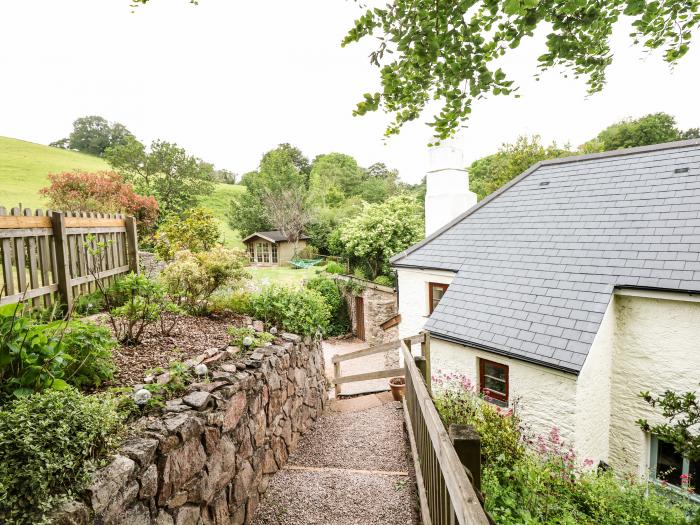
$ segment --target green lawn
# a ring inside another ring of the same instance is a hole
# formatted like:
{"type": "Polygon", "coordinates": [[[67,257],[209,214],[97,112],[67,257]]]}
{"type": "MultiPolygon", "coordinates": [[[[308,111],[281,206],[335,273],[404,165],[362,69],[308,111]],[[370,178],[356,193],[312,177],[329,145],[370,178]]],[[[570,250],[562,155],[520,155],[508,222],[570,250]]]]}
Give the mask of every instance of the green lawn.
{"type": "Polygon", "coordinates": [[[306,269],[296,269],[289,267],[252,267],[248,269],[253,276],[256,287],[263,286],[267,284],[275,284],[293,286],[300,286],[302,282],[315,276],[322,270],[318,267],[314,267],[306,269]]]}
{"type": "Polygon", "coordinates": [[[234,185],[217,183],[214,192],[203,199],[201,204],[206,207],[212,210],[218,219],[225,245],[229,247],[238,247],[242,248],[241,238],[237,231],[230,228],[227,221],[226,214],[229,208],[231,197],[236,194],[245,191],[245,187],[238,185],[234,185]]]}
{"type": "Polygon", "coordinates": [[[0,205],[8,209],[20,205],[34,209],[44,207],[45,202],[38,192],[42,187],[47,186],[47,174],[78,169],[83,170],[96,171],[108,169],[108,165],[100,158],[92,156],[5,137],[0,137],[0,205]]]}

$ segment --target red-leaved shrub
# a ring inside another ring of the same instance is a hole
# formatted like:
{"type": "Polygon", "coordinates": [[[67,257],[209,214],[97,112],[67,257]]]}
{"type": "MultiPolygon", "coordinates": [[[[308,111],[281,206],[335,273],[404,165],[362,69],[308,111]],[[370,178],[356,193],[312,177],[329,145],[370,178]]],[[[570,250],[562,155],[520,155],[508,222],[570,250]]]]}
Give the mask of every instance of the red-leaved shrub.
{"type": "Polygon", "coordinates": [[[51,185],[40,190],[40,194],[48,199],[50,208],[56,210],[107,213],[124,213],[135,217],[142,233],[150,231],[155,224],[158,214],[158,205],[155,197],[138,195],[131,184],[125,182],[118,173],[109,171],[92,172],[73,171],[47,175],[51,185]]]}

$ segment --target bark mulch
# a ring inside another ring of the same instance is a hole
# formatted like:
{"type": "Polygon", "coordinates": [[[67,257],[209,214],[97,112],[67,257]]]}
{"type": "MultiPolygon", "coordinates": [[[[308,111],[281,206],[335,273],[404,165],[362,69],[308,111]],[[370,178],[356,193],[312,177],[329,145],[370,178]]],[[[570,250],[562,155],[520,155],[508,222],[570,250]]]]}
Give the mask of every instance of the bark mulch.
{"type": "MultiPolygon", "coordinates": [[[[153,325],[148,327],[141,343],[135,346],[119,346],[113,351],[116,369],[114,379],[108,386],[131,386],[142,383],[147,371],[159,367],[165,369],[171,361],[184,361],[197,356],[212,348],[223,349],[229,344],[230,340],[227,330],[230,326],[242,326],[241,317],[233,315],[224,315],[207,317],[183,316],[179,316],[178,324],[168,337],[160,334],[157,326],[153,325]]],[[[107,320],[103,318],[99,321],[109,326],[107,320]]]]}

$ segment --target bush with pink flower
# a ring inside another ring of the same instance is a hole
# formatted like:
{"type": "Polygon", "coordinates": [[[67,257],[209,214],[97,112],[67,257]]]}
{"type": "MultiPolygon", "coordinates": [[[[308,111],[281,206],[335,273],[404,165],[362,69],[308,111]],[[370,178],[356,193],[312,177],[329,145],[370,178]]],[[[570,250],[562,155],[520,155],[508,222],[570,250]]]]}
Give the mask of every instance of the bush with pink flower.
{"type": "Polygon", "coordinates": [[[499,525],[571,524],[600,525],[667,525],[700,524],[700,509],[688,498],[662,490],[653,490],[647,482],[624,478],[609,470],[596,469],[591,459],[579,460],[570,444],[563,440],[556,426],[545,435],[533,435],[521,423],[517,415],[517,406],[504,409],[486,402],[468,377],[458,373],[443,373],[439,371],[432,376],[434,401],[446,427],[452,424],[472,424],[481,435],[482,453],[482,489],[485,495],[486,509],[499,525]]]}

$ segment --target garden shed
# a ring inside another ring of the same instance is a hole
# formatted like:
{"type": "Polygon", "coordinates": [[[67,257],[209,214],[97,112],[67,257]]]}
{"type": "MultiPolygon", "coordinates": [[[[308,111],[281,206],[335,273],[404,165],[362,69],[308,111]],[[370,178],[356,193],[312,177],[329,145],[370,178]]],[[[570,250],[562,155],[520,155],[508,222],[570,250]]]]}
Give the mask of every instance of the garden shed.
{"type": "Polygon", "coordinates": [[[296,254],[294,243],[289,242],[284,234],[278,230],[255,232],[241,240],[245,245],[250,258],[251,264],[258,266],[277,266],[287,264],[297,254],[307,246],[308,236],[302,234],[296,244],[296,254]]]}

